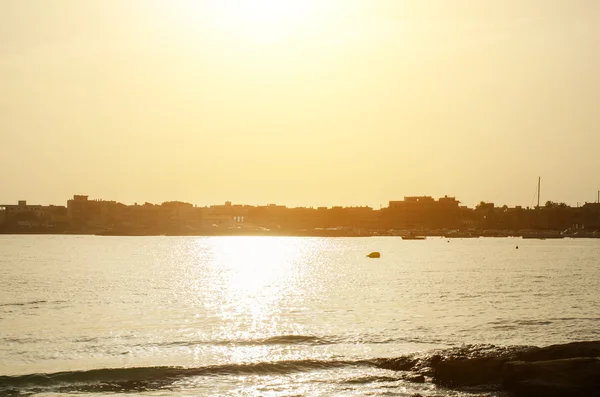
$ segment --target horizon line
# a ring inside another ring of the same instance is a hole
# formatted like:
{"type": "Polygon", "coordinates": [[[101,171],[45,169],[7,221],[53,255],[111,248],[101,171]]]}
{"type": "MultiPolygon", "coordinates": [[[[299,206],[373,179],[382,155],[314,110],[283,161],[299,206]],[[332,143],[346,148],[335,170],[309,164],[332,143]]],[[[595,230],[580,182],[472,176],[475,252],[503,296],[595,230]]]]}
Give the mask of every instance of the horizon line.
{"type": "MultiPolygon", "coordinates": [[[[404,195],[401,200],[387,200],[385,204],[381,203],[377,206],[372,206],[368,204],[342,205],[338,204],[334,205],[294,205],[282,204],[274,202],[258,203],[251,204],[247,203],[239,203],[232,200],[226,200],[220,203],[204,204],[198,204],[187,201],[179,200],[165,200],[161,202],[139,201],[128,203],[116,200],[100,198],[92,198],[88,195],[82,194],[74,194],[70,198],[66,199],[67,205],[57,204],[30,204],[28,199],[17,199],[15,204],[5,203],[1,203],[0,206],[13,206],[22,201],[26,202],[26,205],[55,206],[67,206],[69,201],[74,199],[75,196],[80,196],[87,197],[89,201],[96,201],[113,202],[128,206],[143,206],[144,204],[159,205],[172,202],[178,202],[192,205],[199,208],[209,208],[215,206],[225,206],[228,202],[232,206],[263,207],[274,206],[283,207],[292,209],[297,208],[314,209],[325,208],[329,209],[334,208],[370,208],[374,210],[389,208],[389,203],[394,202],[404,201],[408,198],[432,198],[436,203],[441,199],[448,198],[457,200],[460,207],[475,208],[481,203],[488,204],[494,204],[494,208],[501,208],[505,207],[512,208],[521,208],[526,209],[531,208],[535,209],[537,205],[529,205],[527,206],[519,204],[511,206],[505,204],[499,205],[494,201],[489,201],[481,200],[472,206],[472,207],[457,199],[458,196],[446,195],[436,198],[431,195],[404,195]]],[[[546,200],[538,206],[543,208],[547,202],[551,202],[555,204],[564,204],[568,207],[573,208],[577,208],[583,205],[592,203],[600,203],[600,201],[584,201],[578,202],[575,206],[562,202],[550,200],[546,200]]]]}

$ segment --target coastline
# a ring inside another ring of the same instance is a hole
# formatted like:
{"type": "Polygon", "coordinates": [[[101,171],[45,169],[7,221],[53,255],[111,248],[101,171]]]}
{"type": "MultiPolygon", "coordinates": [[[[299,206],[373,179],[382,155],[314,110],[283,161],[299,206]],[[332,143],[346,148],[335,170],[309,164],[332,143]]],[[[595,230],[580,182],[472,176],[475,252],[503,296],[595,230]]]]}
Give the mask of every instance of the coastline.
{"type": "Polygon", "coordinates": [[[569,238],[574,239],[584,238],[591,239],[600,239],[600,233],[594,232],[580,233],[566,233],[558,231],[531,230],[523,231],[496,230],[472,231],[406,230],[360,230],[336,228],[329,229],[283,230],[234,229],[224,229],[219,228],[215,229],[175,231],[171,230],[161,231],[135,230],[116,230],[90,231],[58,230],[50,228],[20,229],[0,230],[0,235],[85,235],[108,236],[175,236],[218,237],[227,236],[302,237],[392,237],[421,236],[427,238],[463,239],[490,238],[505,238],[540,239],[540,240],[569,238]]]}

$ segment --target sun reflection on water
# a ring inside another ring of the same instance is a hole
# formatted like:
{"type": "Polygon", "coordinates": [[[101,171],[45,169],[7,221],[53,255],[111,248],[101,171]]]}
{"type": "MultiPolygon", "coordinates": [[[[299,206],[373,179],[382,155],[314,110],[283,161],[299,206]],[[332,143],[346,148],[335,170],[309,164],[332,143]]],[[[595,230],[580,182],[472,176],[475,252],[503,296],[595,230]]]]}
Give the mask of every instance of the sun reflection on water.
{"type": "Polygon", "coordinates": [[[327,252],[331,251],[330,242],[319,239],[283,237],[228,237],[196,238],[182,256],[187,273],[181,275],[183,298],[196,314],[193,320],[184,325],[181,337],[193,345],[198,341],[202,342],[202,348],[187,352],[194,363],[205,360],[217,363],[236,363],[302,359],[310,356],[328,354],[325,346],[316,350],[299,349],[295,339],[286,338],[292,335],[316,335],[309,322],[305,321],[307,312],[324,285],[316,275],[328,261],[327,252]],[[212,341],[209,347],[202,341],[212,341]]]}
{"type": "Polygon", "coordinates": [[[281,302],[299,297],[296,285],[298,276],[300,272],[305,244],[296,239],[252,237],[221,238],[214,246],[215,258],[221,273],[221,316],[225,323],[234,327],[225,330],[231,338],[233,332],[236,339],[252,339],[276,334],[279,327],[281,302]]]}

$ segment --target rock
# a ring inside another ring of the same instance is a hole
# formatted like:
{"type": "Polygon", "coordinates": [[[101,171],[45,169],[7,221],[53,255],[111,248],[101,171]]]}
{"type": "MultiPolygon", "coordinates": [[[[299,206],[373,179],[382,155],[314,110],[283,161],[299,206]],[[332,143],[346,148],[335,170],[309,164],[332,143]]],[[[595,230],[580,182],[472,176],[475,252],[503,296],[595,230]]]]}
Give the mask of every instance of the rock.
{"type": "Polygon", "coordinates": [[[423,367],[414,372],[419,374],[420,375],[424,375],[422,376],[433,378],[434,374],[434,370],[432,368],[428,367],[423,367]]]}
{"type": "Polygon", "coordinates": [[[418,374],[414,374],[412,375],[408,375],[403,377],[404,380],[415,383],[424,383],[426,379],[424,375],[418,374]]]}
{"type": "Polygon", "coordinates": [[[486,345],[473,345],[449,350],[443,355],[434,356],[435,360],[431,360],[431,365],[433,369],[433,381],[441,385],[459,387],[501,383],[504,379],[505,375],[503,368],[505,364],[513,361],[526,362],[533,362],[577,358],[600,357],[600,341],[578,342],[559,345],[554,345],[542,348],[534,347],[510,347],[502,348],[486,345]]]}
{"type": "Polygon", "coordinates": [[[576,342],[558,345],[553,345],[542,348],[532,348],[528,350],[517,353],[515,358],[519,361],[543,361],[582,357],[600,357],[600,341],[592,341],[588,342],[576,342]]]}
{"type": "MultiPolygon", "coordinates": [[[[415,393],[410,396],[412,397],[425,397],[421,394],[419,393],[415,393]]],[[[429,397],[443,397],[445,396],[437,395],[433,395],[431,396],[429,397]]]]}
{"type": "Polygon", "coordinates": [[[402,378],[412,382],[424,382],[429,376],[437,384],[447,387],[460,389],[465,387],[469,389],[475,387],[480,390],[503,390],[511,393],[516,397],[556,397],[560,396],[587,397],[600,397],[600,341],[594,342],[579,342],[543,347],[521,346],[499,347],[491,345],[470,345],[447,349],[438,350],[391,359],[380,359],[370,362],[381,368],[403,371],[411,371],[402,378]]]}
{"type": "Polygon", "coordinates": [[[402,356],[402,357],[391,359],[379,359],[374,361],[375,365],[380,368],[398,371],[408,371],[413,369],[418,361],[417,359],[410,356],[402,356]]]}
{"type": "Polygon", "coordinates": [[[470,386],[501,383],[502,377],[502,366],[507,362],[516,359],[519,354],[526,352],[534,348],[518,346],[504,347],[498,347],[491,345],[468,345],[464,347],[449,349],[432,356],[430,363],[432,370],[432,375],[434,383],[452,387],[470,386]]]}
{"type": "Polygon", "coordinates": [[[501,383],[502,379],[502,367],[507,362],[507,358],[483,357],[464,359],[453,359],[439,362],[434,369],[433,376],[434,382],[446,386],[471,386],[489,384],[501,383]]]}
{"type": "Polygon", "coordinates": [[[521,361],[505,363],[503,370],[503,386],[517,397],[595,397],[600,396],[600,358],[569,358],[556,360],[527,362],[521,361]]]}

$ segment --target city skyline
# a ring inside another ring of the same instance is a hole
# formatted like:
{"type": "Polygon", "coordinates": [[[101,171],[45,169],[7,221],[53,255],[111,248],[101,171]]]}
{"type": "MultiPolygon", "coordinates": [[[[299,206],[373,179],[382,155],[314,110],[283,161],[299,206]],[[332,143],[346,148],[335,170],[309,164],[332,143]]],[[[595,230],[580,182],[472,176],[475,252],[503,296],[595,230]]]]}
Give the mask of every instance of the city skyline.
{"type": "MultiPolygon", "coordinates": [[[[491,200],[476,199],[472,201],[467,202],[459,198],[459,195],[453,195],[443,194],[439,195],[424,193],[426,194],[408,194],[389,198],[377,204],[361,202],[315,204],[311,204],[278,202],[274,200],[269,200],[262,202],[255,202],[249,203],[226,198],[218,202],[210,202],[199,200],[190,200],[174,197],[169,197],[168,199],[155,201],[142,198],[134,201],[126,201],[113,197],[109,197],[101,195],[93,195],[85,193],[85,195],[98,200],[114,201],[128,205],[132,205],[136,204],[141,205],[145,203],[158,204],[175,201],[189,203],[199,207],[207,207],[215,205],[221,205],[226,202],[230,202],[236,204],[252,206],[264,206],[272,204],[281,205],[291,208],[346,207],[361,207],[366,206],[376,209],[387,206],[390,201],[398,200],[407,197],[425,196],[437,198],[447,196],[456,197],[462,206],[473,208],[482,202],[489,203],[493,203],[498,206],[534,208],[537,203],[537,196],[534,191],[528,203],[507,203],[491,200]]],[[[598,202],[598,191],[594,197],[590,197],[573,203],[566,202],[552,197],[542,196],[540,203],[541,207],[548,201],[559,203],[564,203],[572,207],[580,206],[586,203],[594,203],[598,202]]],[[[5,204],[13,204],[23,200],[41,205],[60,205],[65,199],[49,202],[13,195],[17,199],[3,199],[0,196],[0,203],[5,204]]],[[[65,197],[73,196],[71,193],[65,197]]]]}
{"type": "MultiPolygon", "coordinates": [[[[320,208],[354,208],[367,207],[376,210],[383,208],[387,208],[391,203],[404,200],[408,198],[431,198],[435,200],[448,198],[455,199],[459,203],[461,207],[471,208],[475,208],[482,203],[489,204],[493,204],[498,208],[505,206],[511,208],[521,207],[525,209],[530,208],[536,208],[537,204],[537,191],[532,197],[531,204],[518,204],[511,205],[491,200],[477,200],[472,205],[461,200],[459,196],[447,194],[437,195],[428,194],[410,195],[404,195],[400,197],[393,197],[375,206],[364,203],[346,205],[340,203],[329,205],[291,205],[287,203],[277,202],[272,200],[261,203],[246,203],[239,201],[227,199],[221,202],[203,203],[175,198],[163,201],[141,200],[130,202],[125,202],[111,197],[95,196],[87,194],[71,194],[67,198],[62,200],[62,202],[72,200],[73,197],[88,197],[90,201],[113,202],[127,206],[148,204],[157,205],[161,205],[167,203],[181,203],[190,204],[196,207],[210,208],[216,206],[229,205],[254,207],[281,206],[292,209],[297,208],[313,209],[320,208]]],[[[600,203],[600,190],[597,190],[595,200],[579,201],[575,205],[550,198],[540,198],[539,206],[542,207],[549,203],[565,205],[572,207],[577,207],[589,203],[600,203]]],[[[21,197],[12,201],[0,200],[0,206],[5,205],[15,206],[19,203],[27,203],[27,205],[61,206],[60,201],[47,203],[21,197]]]]}
{"type": "Polygon", "coordinates": [[[274,204],[255,206],[226,202],[222,204],[202,207],[179,201],[166,202],[159,204],[148,203],[128,205],[111,200],[91,199],[85,195],[75,195],[63,206],[43,206],[20,201],[16,204],[0,204],[0,234],[46,234],[146,235],[197,235],[201,236],[222,235],[273,235],[327,237],[406,236],[407,230],[413,230],[429,235],[451,237],[496,237],[521,236],[525,238],[600,238],[600,203],[587,203],[580,207],[570,207],[564,203],[548,201],[542,205],[531,208],[501,206],[482,202],[474,208],[464,206],[454,197],[446,196],[436,199],[430,196],[415,196],[389,201],[387,206],[380,209],[365,206],[357,207],[290,207],[274,204]]]}

